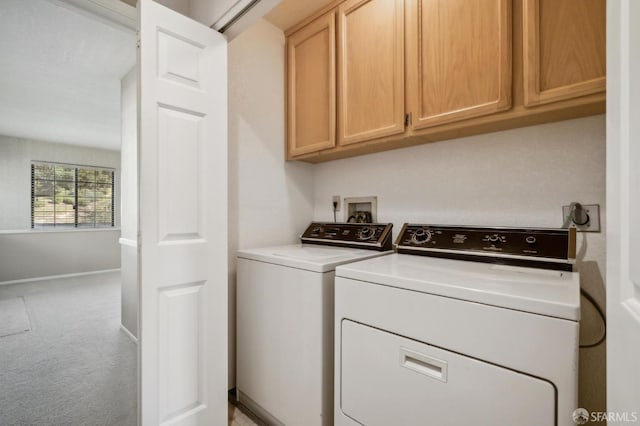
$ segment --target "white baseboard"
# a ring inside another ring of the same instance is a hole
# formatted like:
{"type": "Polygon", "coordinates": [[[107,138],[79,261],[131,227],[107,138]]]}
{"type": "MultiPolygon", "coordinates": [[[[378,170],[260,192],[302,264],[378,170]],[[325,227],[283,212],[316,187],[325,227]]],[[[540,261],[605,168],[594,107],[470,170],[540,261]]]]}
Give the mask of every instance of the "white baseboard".
{"type": "Polygon", "coordinates": [[[123,331],[125,335],[130,338],[133,342],[137,344],[138,343],[138,339],[123,325],[121,323],[120,327],[121,331],[123,331]]]}
{"type": "Polygon", "coordinates": [[[15,284],[48,280],[60,279],[67,278],[90,275],[94,275],[99,274],[116,272],[120,271],[120,267],[115,269],[101,270],[67,274],[55,275],[38,277],[15,280],[5,281],[0,282],[0,285],[4,285],[15,284]]]}

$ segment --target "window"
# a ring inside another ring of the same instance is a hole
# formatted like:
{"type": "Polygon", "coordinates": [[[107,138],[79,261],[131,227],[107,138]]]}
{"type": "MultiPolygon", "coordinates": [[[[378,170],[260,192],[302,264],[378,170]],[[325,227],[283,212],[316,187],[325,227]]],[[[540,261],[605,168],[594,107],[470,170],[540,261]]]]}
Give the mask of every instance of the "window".
{"type": "Polygon", "coordinates": [[[31,164],[31,228],[63,227],[68,228],[84,228],[111,227],[115,226],[114,217],[114,170],[110,169],[62,164],[35,162],[31,164]]]}

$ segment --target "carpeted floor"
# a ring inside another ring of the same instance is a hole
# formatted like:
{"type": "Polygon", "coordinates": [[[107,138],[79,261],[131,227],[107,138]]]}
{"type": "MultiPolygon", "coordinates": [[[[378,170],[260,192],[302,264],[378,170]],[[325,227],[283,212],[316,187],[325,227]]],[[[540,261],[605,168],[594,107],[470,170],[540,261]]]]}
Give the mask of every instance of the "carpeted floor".
{"type": "Polygon", "coordinates": [[[8,335],[16,334],[30,330],[30,322],[23,297],[12,297],[14,298],[2,299],[0,297],[0,337],[10,336],[8,335]]]}
{"type": "Polygon", "coordinates": [[[61,426],[134,426],[136,422],[136,346],[120,329],[120,273],[109,273],[82,277],[0,286],[0,300],[23,297],[31,330],[0,337],[0,425],[61,426]]]}

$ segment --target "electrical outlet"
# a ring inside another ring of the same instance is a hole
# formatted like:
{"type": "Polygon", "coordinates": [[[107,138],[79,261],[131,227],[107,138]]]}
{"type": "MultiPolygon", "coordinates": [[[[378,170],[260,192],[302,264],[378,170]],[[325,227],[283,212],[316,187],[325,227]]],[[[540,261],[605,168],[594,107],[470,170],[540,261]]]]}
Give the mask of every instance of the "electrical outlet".
{"type": "MultiPolygon", "coordinates": [[[[600,232],[600,222],[599,205],[589,205],[583,204],[582,206],[589,218],[588,222],[582,225],[575,224],[572,220],[569,226],[575,227],[578,232],[600,232]]],[[[570,214],[570,206],[562,206],[563,222],[570,214]]]]}
{"type": "Polygon", "coordinates": [[[336,212],[340,211],[341,207],[341,197],[338,195],[332,197],[332,206],[333,204],[333,203],[337,203],[336,206],[335,210],[336,212]]]}

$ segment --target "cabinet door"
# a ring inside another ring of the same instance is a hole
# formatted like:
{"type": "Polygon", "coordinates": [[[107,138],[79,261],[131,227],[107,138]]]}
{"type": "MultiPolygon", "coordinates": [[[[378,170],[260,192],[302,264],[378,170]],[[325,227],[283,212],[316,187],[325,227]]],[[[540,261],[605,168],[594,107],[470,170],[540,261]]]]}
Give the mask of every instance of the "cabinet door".
{"type": "Polygon", "coordinates": [[[605,91],[606,65],[605,37],[606,33],[606,0],[524,0],[523,15],[524,106],[529,106],[573,98],[605,91]]]}
{"type": "Polygon", "coordinates": [[[338,110],[339,144],[345,145],[404,132],[404,8],[402,0],[348,0],[339,7],[338,34],[339,38],[338,51],[338,95],[339,103],[338,110]]]}
{"type": "Polygon", "coordinates": [[[335,147],[335,119],[336,115],[335,102],[335,13],[330,13],[317,19],[290,36],[287,42],[287,112],[288,156],[290,157],[335,147]]]}
{"type": "Polygon", "coordinates": [[[477,116],[485,115],[510,108],[511,104],[512,71],[511,26],[511,0],[413,0],[408,3],[409,11],[407,15],[407,60],[408,72],[407,93],[409,109],[412,116],[412,128],[418,129],[477,116]]]}

